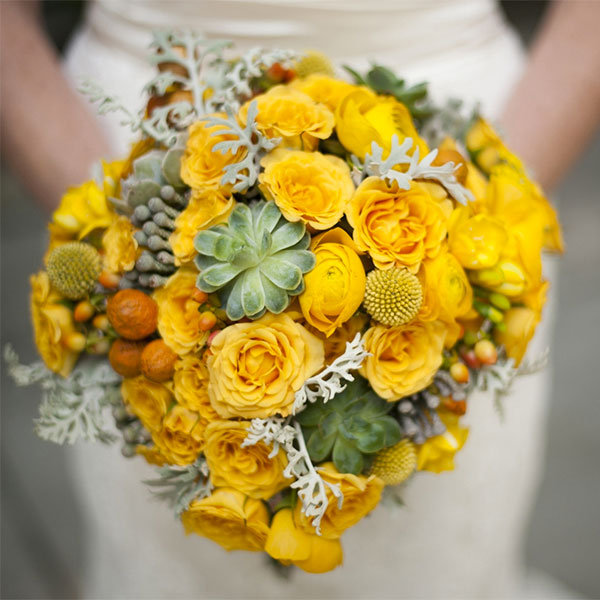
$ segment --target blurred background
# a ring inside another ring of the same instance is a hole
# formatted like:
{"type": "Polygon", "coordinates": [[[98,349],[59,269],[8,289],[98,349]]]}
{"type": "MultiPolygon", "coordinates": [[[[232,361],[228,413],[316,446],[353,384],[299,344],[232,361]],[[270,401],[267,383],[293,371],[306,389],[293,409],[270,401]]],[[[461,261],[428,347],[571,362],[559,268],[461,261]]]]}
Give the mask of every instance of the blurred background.
{"type": "MultiPolygon", "coordinates": [[[[595,370],[598,366],[596,335],[600,328],[600,199],[597,187],[600,158],[600,136],[598,136],[558,191],[568,253],[560,263],[557,322],[551,363],[553,386],[548,426],[546,471],[527,535],[526,562],[532,569],[547,572],[583,597],[600,598],[599,548],[600,536],[600,401],[595,370]]],[[[1,597],[6,598],[70,598],[78,596],[78,576],[82,562],[81,540],[85,537],[66,467],[65,454],[70,450],[40,441],[32,431],[32,419],[36,416],[39,393],[35,388],[17,389],[2,370],[1,391],[1,597]]],[[[47,218],[2,163],[1,172],[1,345],[11,342],[24,362],[36,360],[29,320],[29,274],[38,269],[47,243],[45,228],[47,218]]],[[[62,49],[82,15],[84,3],[74,1],[44,2],[44,19],[56,47],[62,49]]],[[[528,44],[547,2],[513,1],[501,3],[506,15],[528,44]]]]}

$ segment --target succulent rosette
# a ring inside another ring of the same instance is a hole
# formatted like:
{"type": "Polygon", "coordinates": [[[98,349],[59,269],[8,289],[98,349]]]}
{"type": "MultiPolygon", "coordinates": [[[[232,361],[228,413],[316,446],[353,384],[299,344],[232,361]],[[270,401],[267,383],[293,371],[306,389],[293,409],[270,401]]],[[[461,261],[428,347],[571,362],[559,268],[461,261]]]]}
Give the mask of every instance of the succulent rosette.
{"type": "MultiPolygon", "coordinates": [[[[133,130],[142,134],[124,160],[103,164],[99,177],[67,191],[49,224],[50,242],[42,270],[32,277],[31,310],[35,339],[43,364],[20,366],[12,349],[6,352],[10,370],[21,385],[40,381],[45,392],[35,430],[42,438],[56,442],[120,440],[124,457],[140,456],[157,469],[151,488],[170,501],[186,532],[208,537],[225,548],[264,552],[282,563],[317,573],[334,569],[343,561],[342,535],[418,471],[449,471],[469,432],[461,423],[473,389],[508,390],[539,322],[548,286],[541,273],[542,250],[563,250],[558,216],[519,160],[481,116],[466,118],[430,102],[425,84],[409,87],[386,68],[375,66],[364,77],[351,71],[354,81],[337,78],[332,63],[316,52],[304,57],[285,50],[254,50],[236,60],[224,60],[221,44],[211,44],[191,32],[155,35],[153,60],[160,72],[144,89],[150,94],[145,109],[131,119],[133,130]]],[[[82,89],[105,109],[121,110],[118,100],[88,83],[82,89]]]]}

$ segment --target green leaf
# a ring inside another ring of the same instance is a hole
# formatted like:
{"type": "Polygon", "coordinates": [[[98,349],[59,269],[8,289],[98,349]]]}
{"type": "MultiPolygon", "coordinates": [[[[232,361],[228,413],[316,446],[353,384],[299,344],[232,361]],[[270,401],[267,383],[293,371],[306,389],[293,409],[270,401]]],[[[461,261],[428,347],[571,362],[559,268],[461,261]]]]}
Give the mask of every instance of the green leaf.
{"type": "Polygon", "coordinates": [[[347,65],[342,65],[342,68],[348,72],[354,79],[356,84],[364,85],[368,85],[364,78],[356,71],[347,65]]]}
{"type": "Polygon", "coordinates": [[[264,204],[258,214],[253,209],[255,226],[257,231],[264,230],[272,233],[282,216],[280,210],[274,202],[270,201],[264,204]]]}
{"type": "Polygon", "coordinates": [[[244,314],[241,298],[241,290],[243,282],[241,278],[237,278],[231,288],[226,291],[226,311],[227,315],[232,321],[236,321],[242,318],[244,314]]]}
{"type": "Polygon", "coordinates": [[[181,160],[185,151],[183,148],[171,148],[166,153],[162,162],[162,173],[166,181],[175,188],[180,188],[185,185],[180,176],[181,160]]]}
{"type": "Polygon", "coordinates": [[[333,461],[337,470],[342,473],[351,473],[357,475],[362,472],[364,465],[364,458],[361,452],[341,437],[338,437],[333,448],[333,461]]]}
{"type": "Polygon", "coordinates": [[[211,267],[200,273],[199,281],[206,285],[219,288],[225,285],[239,274],[242,269],[232,264],[220,263],[211,267]]]}
{"type": "Polygon", "coordinates": [[[272,236],[272,240],[271,255],[275,254],[280,251],[289,248],[299,242],[305,236],[305,227],[303,223],[299,222],[291,223],[286,223],[275,231],[272,236]]]}
{"type": "MultiPolygon", "coordinates": [[[[211,229],[198,232],[194,239],[194,248],[198,253],[209,256],[215,256],[217,244],[222,238],[231,239],[211,229]]],[[[220,260],[224,260],[221,257],[220,260]]]]}
{"type": "Polygon", "coordinates": [[[314,463],[325,461],[329,456],[336,441],[336,435],[322,436],[318,429],[315,429],[311,434],[306,443],[308,452],[311,459],[314,463]]]}
{"type": "Polygon", "coordinates": [[[261,271],[273,284],[285,290],[293,290],[303,282],[301,270],[294,264],[271,257],[267,257],[260,265],[261,271]]]}
{"type": "Polygon", "coordinates": [[[265,307],[271,312],[275,314],[279,314],[285,310],[289,304],[289,295],[282,289],[273,284],[268,278],[261,273],[261,281],[265,296],[265,307]]]}
{"type": "Polygon", "coordinates": [[[295,265],[304,273],[306,273],[313,269],[316,263],[316,258],[314,254],[307,250],[286,250],[278,253],[276,256],[277,260],[283,260],[295,265]]]}
{"type": "Polygon", "coordinates": [[[366,428],[356,436],[356,446],[361,452],[368,453],[373,453],[379,451],[384,447],[385,437],[385,433],[384,426],[378,422],[374,423],[371,423],[370,427],[366,428]]]}
{"type": "Polygon", "coordinates": [[[388,69],[382,66],[374,66],[367,75],[368,85],[378,92],[384,92],[392,94],[397,85],[398,81],[394,73],[388,69]]]}
{"type": "Polygon", "coordinates": [[[243,282],[242,284],[241,297],[242,306],[245,313],[250,316],[255,315],[262,311],[265,306],[265,293],[262,284],[260,270],[256,267],[251,269],[246,270],[241,278],[243,282]]]}
{"type": "Polygon", "coordinates": [[[336,412],[332,412],[324,417],[317,426],[321,434],[326,437],[337,433],[340,424],[342,419],[340,415],[336,412]]]}

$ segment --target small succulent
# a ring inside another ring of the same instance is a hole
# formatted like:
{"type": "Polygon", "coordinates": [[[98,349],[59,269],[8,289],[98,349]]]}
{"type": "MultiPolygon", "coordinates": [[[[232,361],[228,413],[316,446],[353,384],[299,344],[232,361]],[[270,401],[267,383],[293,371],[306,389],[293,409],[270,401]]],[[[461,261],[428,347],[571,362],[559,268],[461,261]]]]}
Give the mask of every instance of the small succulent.
{"type": "Polygon", "coordinates": [[[308,250],[310,238],[302,222],[291,223],[284,218],[275,203],[260,201],[249,205],[238,203],[230,215],[227,225],[218,225],[197,234],[194,243],[197,252],[196,263],[200,271],[196,287],[207,293],[219,292],[222,306],[231,320],[238,320],[245,316],[254,319],[258,318],[268,311],[277,314],[286,309],[292,296],[300,294],[304,289],[303,275],[315,266],[315,255],[308,250]]]}
{"type": "Polygon", "coordinates": [[[47,267],[48,276],[53,287],[65,297],[71,300],[78,300],[87,296],[94,287],[102,269],[100,253],[91,245],[81,242],[69,242],[55,248],[49,255],[47,267]]]}
{"type": "Polygon", "coordinates": [[[368,463],[368,457],[399,442],[402,437],[402,432],[397,420],[388,415],[394,405],[384,400],[375,394],[365,379],[357,377],[354,382],[349,383],[345,390],[326,403],[318,402],[310,405],[296,417],[302,428],[310,458],[315,464],[331,458],[339,472],[358,474],[364,471],[368,463]]]}

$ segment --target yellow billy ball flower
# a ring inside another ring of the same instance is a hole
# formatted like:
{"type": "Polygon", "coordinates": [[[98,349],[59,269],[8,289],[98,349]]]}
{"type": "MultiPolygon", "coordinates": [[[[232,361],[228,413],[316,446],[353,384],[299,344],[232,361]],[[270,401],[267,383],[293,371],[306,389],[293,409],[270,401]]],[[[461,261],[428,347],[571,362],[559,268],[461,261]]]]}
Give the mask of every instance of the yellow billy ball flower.
{"type": "Polygon", "coordinates": [[[366,310],[376,321],[389,326],[399,326],[412,320],[416,315],[421,307],[423,296],[421,285],[417,277],[411,273],[406,268],[394,267],[387,270],[376,269],[370,272],[367,277],[364,304],[366,310]]]}
{"type": "Polygon", "coordinates": [[[371,474],[375,475],[381,479],[387,485],[398,485],[404,481],[415,471],[417,464],[417,455],[416,448],[413,442],[406,438],[392,446],[384,449],[376,453],[371,469],[371,474]]]}
{"type": "Polygon", "coordinates": [[[317,51],[308,51],[298,62],[294,68],[298,77],[304,78],[316,73],[326,75],[333,77],[335,74],[333,65],[326,55],[317,51]]]}
{"type": "Polygon", "coordinates": [[[53,287],[68,299],[77,300],[86,296],[93,288],[101,271],[101,257],[95,248],[89,244],[78,242],[70,242],[54,249],[49,256],[47,268],[49,278],[53,287]]]}

